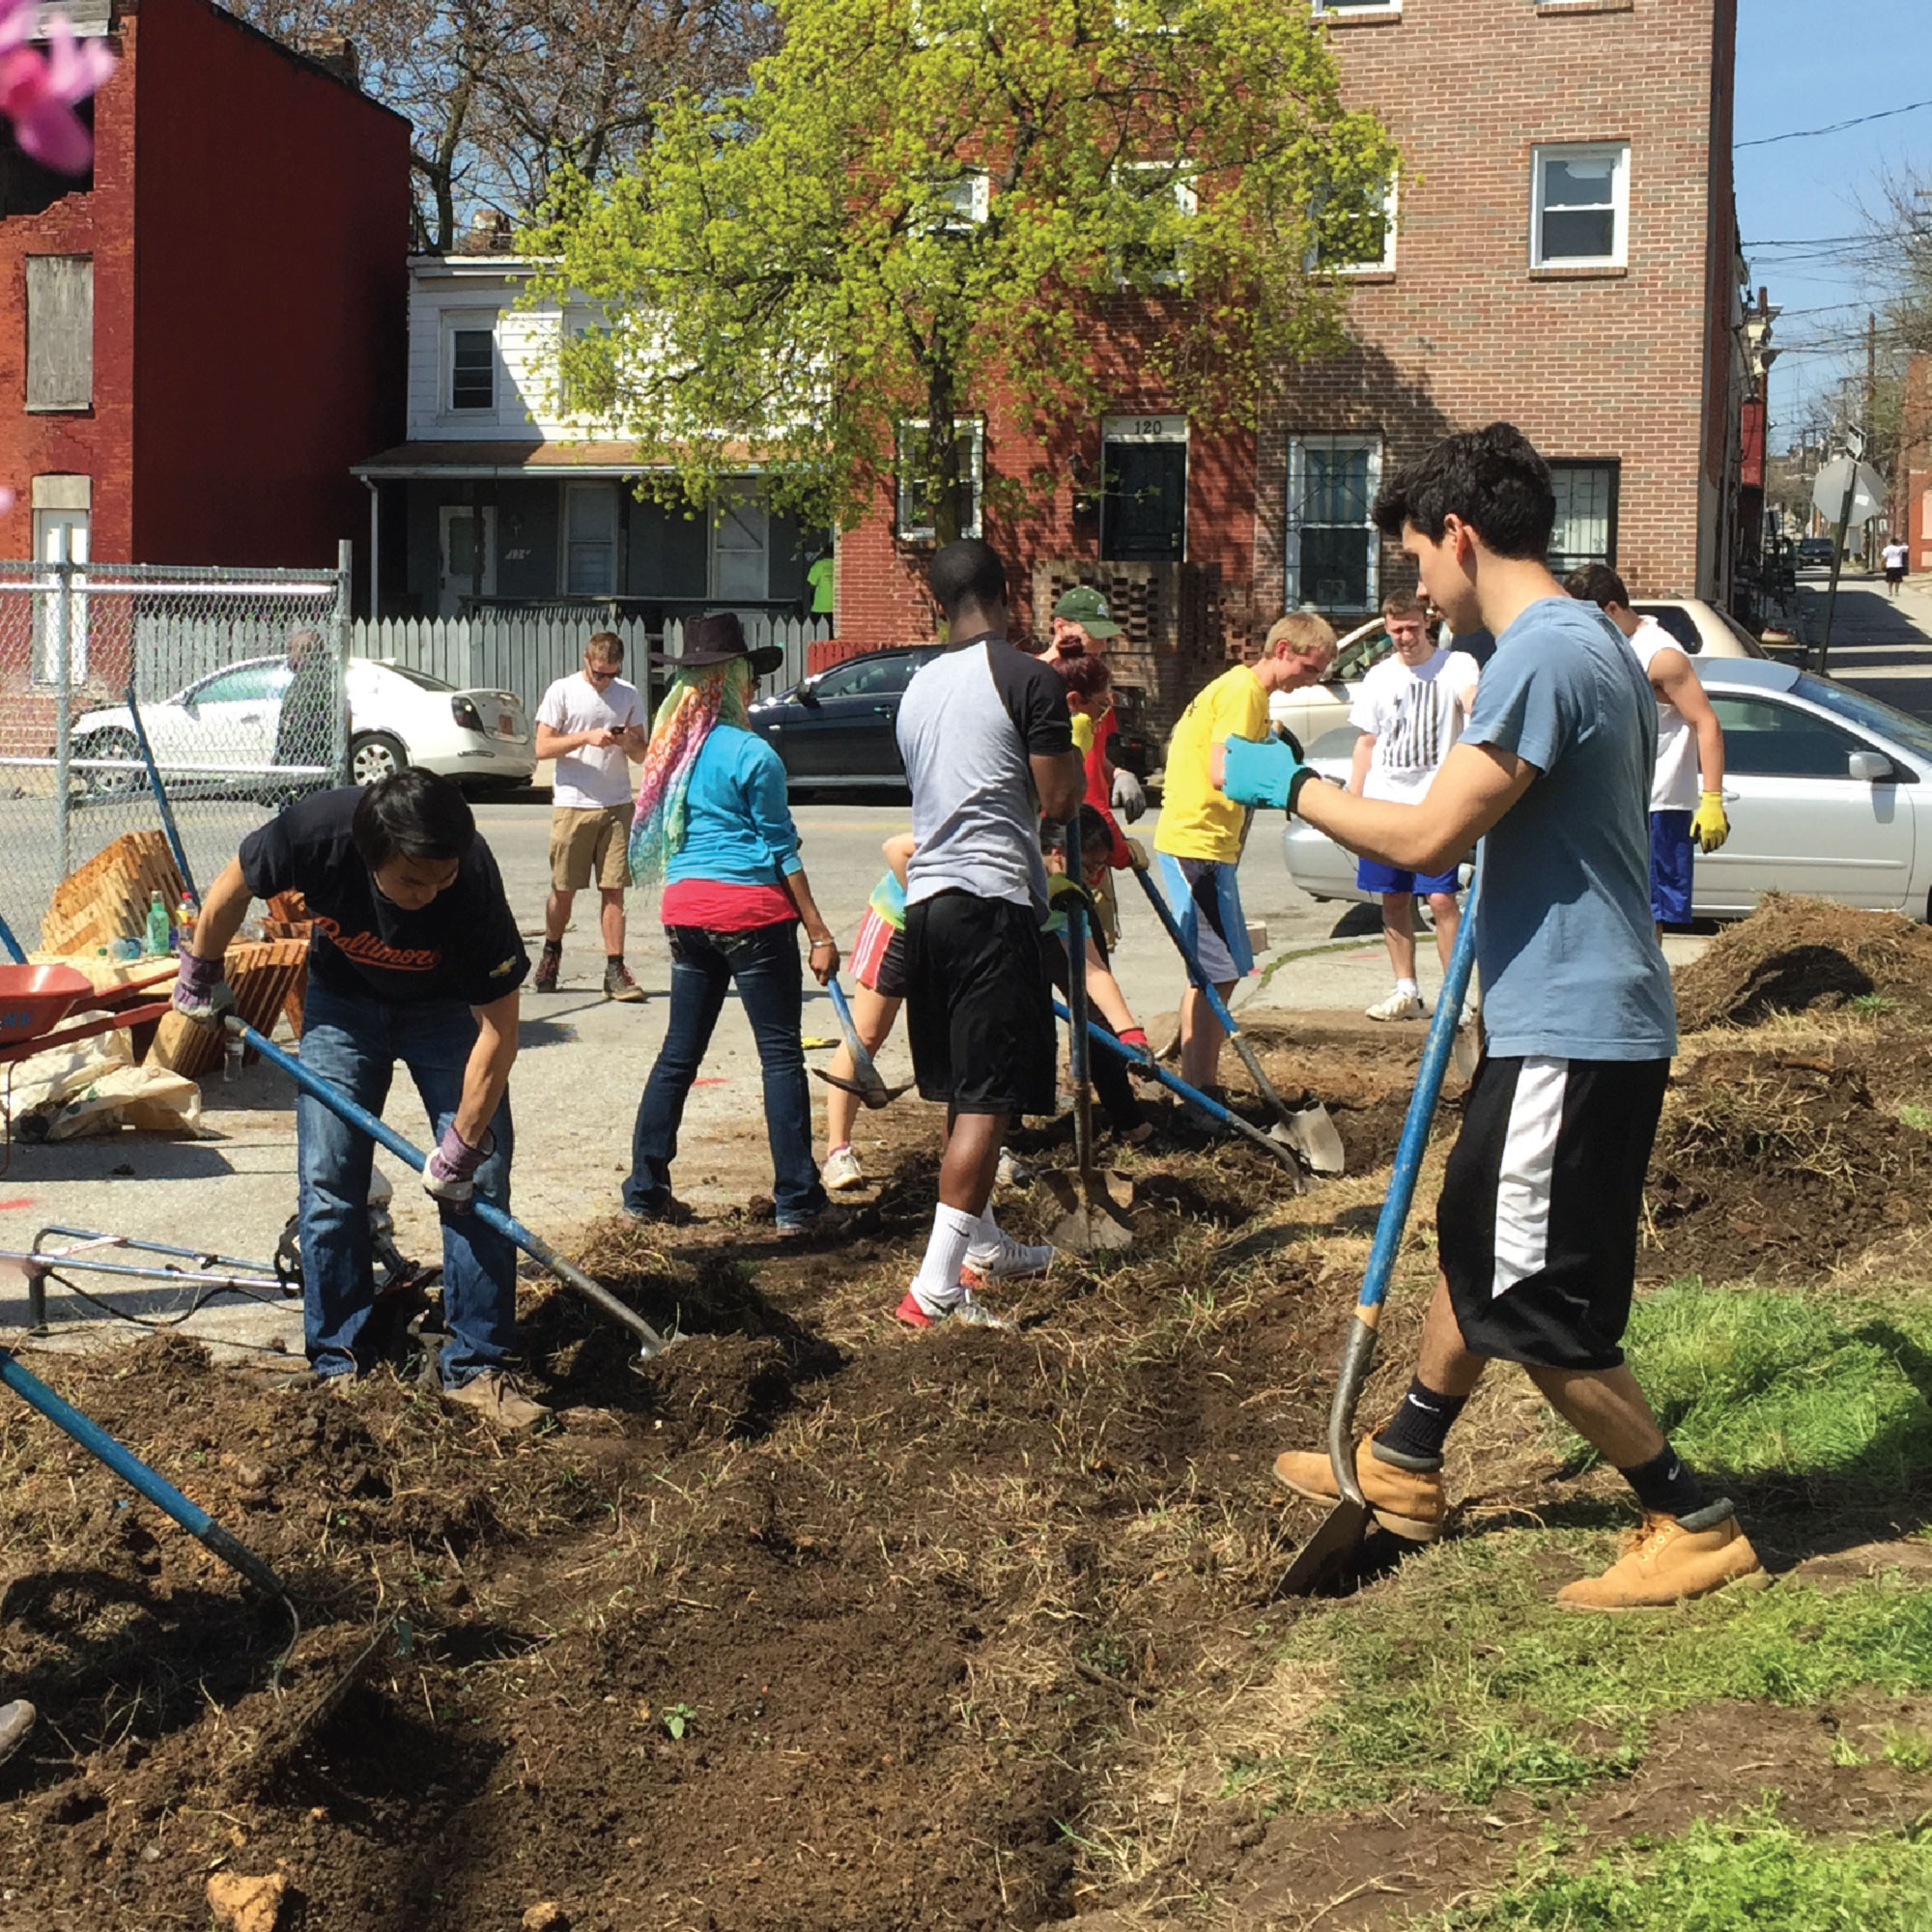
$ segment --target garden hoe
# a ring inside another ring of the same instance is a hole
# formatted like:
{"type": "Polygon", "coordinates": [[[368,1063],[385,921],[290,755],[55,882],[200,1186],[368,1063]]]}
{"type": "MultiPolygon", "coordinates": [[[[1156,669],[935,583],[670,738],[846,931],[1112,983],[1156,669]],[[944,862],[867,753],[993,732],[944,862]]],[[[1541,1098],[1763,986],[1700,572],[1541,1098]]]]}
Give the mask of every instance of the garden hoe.
{"type": "MultiPolygon", "coordinates": [[[[478,1194],[471,1204],[476,1216],[633,1334],[640,1348],[631,1366],[638,1372],[672,1339],[662,1336],[611,1292],[561,1256],[514,1216],[478,1194]]],[[[231,1014],[224,1021],[230,1036],[244,1042],[339,1118],[421,1173],[426,1157],[403,1137],[254,1029],[231,1014]]]]}
{"type": "Polygon", "coordinates": [[[1061,1210],[1061,1218],[1048,1234],[1053,1244],[1082,1256],[1127,1247],[1134,1236],[1123,1212],[1132,1201],[1132,1184],[1124,1176],[1095,1169],[1093,1158],[1089,1025],[1086,980],[1087,911],[1083,893],[1066,894],[1065,910],[1068,974],[1069,1056],[1074,1094],[1076,1173],[1046,1173],[1040,1177],[1061,1210]]]}
{"type": "Polygon", "coordinates": [[[1340,1498],[1321,1526],[1300,1550],[1283,1579],[1277,1595],[1309,1595],[1345,1570],[1366,1534],[1372,1514],[1356,1477],[1354,1430],[1357,1403],[1375,1358],[1381,1307],[1403,1236],[1473,965],[1476,914],[1473,904],[1464,916],[1430,1027],[1345,1351],[1329,1416],[1328,1450],[1340,1498]]]}
{"type": "Polygon", "coordinates": [[[853,1065],[855,1078],[848,1080],[817,1067],[810,1069],[822,1082],[857,1096],[869,1111],[884,1108],[909,1090],[909,1084],[890,1088],[884,1081],[859,1035],[842,987],[836,977],[826,983],[853,1065]]]}
{"type": "Polygon", "coordinates": [[[1258,1089],[1278,1119],[1269,1135],[1293,1151],[1309,1173],[1333,1178],[1346,1172],[1346,1155],[1341,1137],[1325,1106],[1314,1094],[1305,1093],[1296,1106],[1290,1107],[1271,1084],[1251,1043],[1244,1037],[1220,993],[1204,972],[1195,950],[1190,947],[1160,891],[1143,867],[1134,867],[1135,875],[1160,922],[1179,952],[1193,985],[1204,997],[1258,1089]]]}

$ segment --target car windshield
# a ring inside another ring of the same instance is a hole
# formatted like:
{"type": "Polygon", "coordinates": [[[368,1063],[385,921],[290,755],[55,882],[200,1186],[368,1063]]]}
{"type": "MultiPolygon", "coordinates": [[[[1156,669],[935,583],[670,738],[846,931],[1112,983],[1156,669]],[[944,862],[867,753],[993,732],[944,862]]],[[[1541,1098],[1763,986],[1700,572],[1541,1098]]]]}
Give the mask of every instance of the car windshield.
{"type": "Polygon", "coordinates": [[[388,661],[380,661],[382,668],[426,691],[443,693],[454,691],[456,687],[430,674],[388,661]]]}
{"type": "Polygon", "coordinates": [[[1806,698],[1847,723],[1887,737],[1932,763],[1932,724],[1846,685],[1803,672],[1794,687],[1794,695],[1806,698]]]}

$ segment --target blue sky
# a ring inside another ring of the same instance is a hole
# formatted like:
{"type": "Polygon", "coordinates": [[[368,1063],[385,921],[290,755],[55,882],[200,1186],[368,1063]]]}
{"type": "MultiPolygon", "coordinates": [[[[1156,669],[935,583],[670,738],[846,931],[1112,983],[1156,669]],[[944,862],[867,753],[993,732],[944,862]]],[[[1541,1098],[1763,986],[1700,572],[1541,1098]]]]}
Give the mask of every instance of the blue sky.
{"type": "Polygon", "coordinates": [[[1764,284],[1783,312],[1773,337],[1786,351],[1770,375],[1774,448],[1783,447],[1809,396],[1830,387],[1847,365],[1837,347],[1851,348],[1861,337],[1868,302],[1882,292],[1882,258],[1867,244],[1835,242],[1861,232],[1861,201],[1876,210],[1883,182],[1911,169],[1932,185],[1932,106],[1823,136],[1751,147],[1753,139],[1826,126],[1932,99],[1932,5],[1926,0],[1740,0],[1736,98],[1737,188],[1740,222],[1754,284],[1764,284]],[[1825,246],[1771,246],[1826,237],[1825,246]],[[1800,344],[1824,344],[1827,353],[1798,354],[1800,344]]]}

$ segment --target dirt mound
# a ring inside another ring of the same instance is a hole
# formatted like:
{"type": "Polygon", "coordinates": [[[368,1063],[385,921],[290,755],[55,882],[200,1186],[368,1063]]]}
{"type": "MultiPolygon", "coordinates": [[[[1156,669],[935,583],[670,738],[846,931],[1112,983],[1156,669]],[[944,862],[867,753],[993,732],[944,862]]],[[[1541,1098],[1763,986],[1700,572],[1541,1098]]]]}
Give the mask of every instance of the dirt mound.
{"type": "Polygon", "coordinates": [[[1932,1169],[1932,1138],[1875,1103],[1865,1070],[1851,1052],[1814,1056],[1724,1049],[1678,1068],[1660,1127],[1646,1190],[1648,1219],[1640,1269],[1652,1281],[1700,1273],[1710,1279],[1816,1280],[1867,1247],[1882,1232],[1926,1220],[1925,1181],[1932,1169]]]}
{"type": "Polygon", "coordinates": [[[1899,915],[1861,912],[1820,900],[1772,894],[1749,919],[1726,928],[1697,959],[1675,974],[1679,1022],[1687,1033],[1723,1024],[1751,1026],[1776,1013],[1833,1009],[1861,1001],[1917,1026],[1932,1026],[1932,930],[1899,915]]]}

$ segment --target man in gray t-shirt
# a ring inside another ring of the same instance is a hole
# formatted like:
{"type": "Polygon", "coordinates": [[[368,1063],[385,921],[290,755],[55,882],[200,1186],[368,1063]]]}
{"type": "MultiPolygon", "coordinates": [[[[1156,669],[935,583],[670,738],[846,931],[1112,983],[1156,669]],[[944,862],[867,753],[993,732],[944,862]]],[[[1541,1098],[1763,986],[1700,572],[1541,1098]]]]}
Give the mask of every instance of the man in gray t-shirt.
{"type": "MultiPolygon", "coordinates": [[[[1703,1595],[1762,1569],[1727,1499],[1712,1500],[1668,1446],[1619,1346],[1631,1306],[1644,1179],[1676,1039],[1671,987],[1649,913],[1647,819],[1657,715],[1647,680],[1620,636],[1597,611],[1571,602],[1544,564],[1555,514],[1548,469],[1518,430],[1499,424],[1448,439],[1382,489],[1375,521],[1416,559],[1424,587],[1459,636],[1482,623],[1497,638],[1464,732],[1419,805],[1356,798],[1319,782],[1289,747],[1229,746],[1225,788],[1238,804],[1279,802],[1350,849],[1395,866],[1440,872],[1483,837],[1476,934],[1488,1038],[1437,1203],[1439,1275],[1413,1380],[1394,1419],[1357,1451],[1357,1476],[1380,1522],[1400,1536],[1432,1541],[1443,1526],[1442,1451],[1448,1431],[1492,1358],[1521,1363],[1546,1399],[1630,1482],[1645,1518],[1641,1535],[1606,1573],[1566,1585],[1557,1600],[1572,1608],[1621,1608],[1703,1595]]],[[[1327,1501],[1339,1493],[1326,1455],[1288,1452],[1274,1465],[1285,1488],[1327,1501]]]]}
{"type": "Polygon", "coordinates": [[[985,1273],[1016,1275],[1043,1271],[1053,1251],[1009,1241],[993,1223],[989,1204],[1007,1126],[1015,1115],[1052,1111],[1057,1040],[1039,941],[1047,902],[1037,818],[1072,819],[1085,789],[1063,684],[1049,666],[1008,642],[1005,566],[984,542],[968,538],[940,549],[931,566],[931,589],[947,617],[951,643],[915,675],[900,704],[896,732],[912,794],[915,850],[907,867],[906,967],[907,1030],[921,1094],[950,1110],[934,1227],[922,1267],[895,1312],[899,1321],[922,1330],[947,1319],[1003,1327],[972,1292],[985,1273]],[[1002,1257],[991,1268],[965,1269],[968,1248],[1002,1257]]]}

